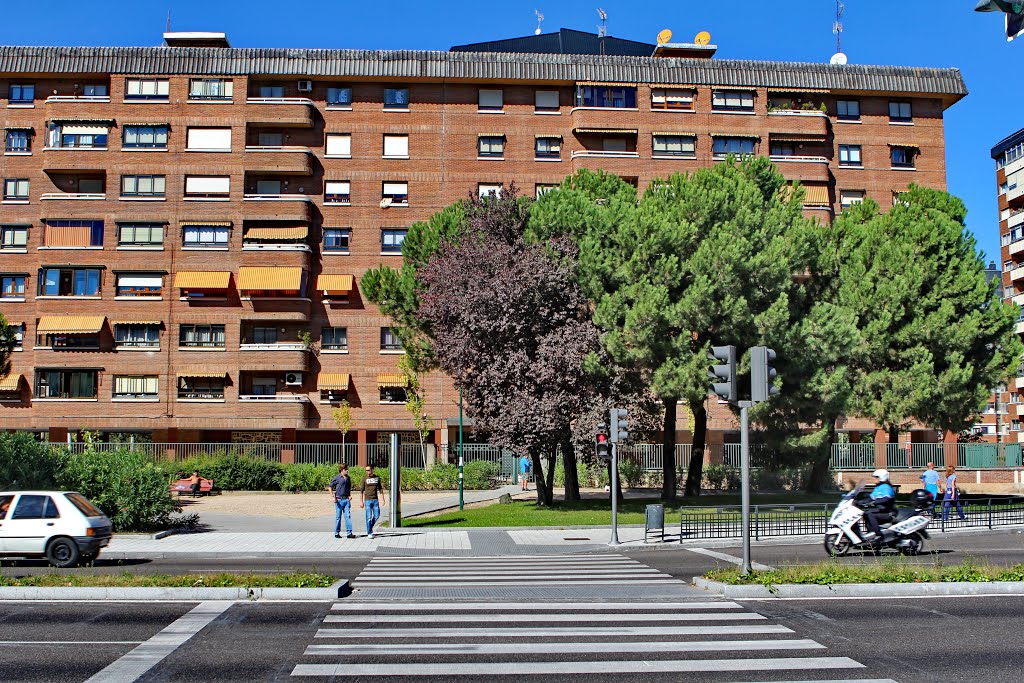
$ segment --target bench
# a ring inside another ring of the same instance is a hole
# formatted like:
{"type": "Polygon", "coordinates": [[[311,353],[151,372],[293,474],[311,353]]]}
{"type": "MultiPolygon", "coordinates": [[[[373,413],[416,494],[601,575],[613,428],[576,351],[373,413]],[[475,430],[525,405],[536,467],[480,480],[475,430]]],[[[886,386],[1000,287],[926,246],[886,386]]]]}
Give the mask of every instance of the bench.
{"type": "MultiPolygon", "coordinates": [[[[171,493],[176,493],[179,497],[183,494],[192,494],[192,484],[189,478],[185,478],[177,481],[171,484],[170,489],[171,493]]],[[[199,495],[210,495],[214,493],[214,481],[206,479],[201,479],[200,484],[199,495]]]]}

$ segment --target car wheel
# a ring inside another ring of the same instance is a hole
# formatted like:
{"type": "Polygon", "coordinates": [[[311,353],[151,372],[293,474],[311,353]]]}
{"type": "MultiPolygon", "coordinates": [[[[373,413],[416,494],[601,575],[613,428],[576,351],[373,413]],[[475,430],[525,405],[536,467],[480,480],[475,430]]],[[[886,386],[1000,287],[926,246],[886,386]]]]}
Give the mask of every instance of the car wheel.
{"type": "Polygon", "coordinates": [[[76,566],[79,561],[79,551],[77,545],[72,539],[64,537],[61,537],[51,540],[46,549],[46,556],[48,561],[57,568],[67,568],[76,566]]]}

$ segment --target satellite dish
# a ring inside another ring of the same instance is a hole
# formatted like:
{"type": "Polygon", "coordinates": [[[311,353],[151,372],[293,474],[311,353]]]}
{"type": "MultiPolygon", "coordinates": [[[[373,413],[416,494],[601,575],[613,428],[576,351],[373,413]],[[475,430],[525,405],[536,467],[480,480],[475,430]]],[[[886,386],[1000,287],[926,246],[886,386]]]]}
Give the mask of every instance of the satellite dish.
{"type": "Polygon", "coordinates": [[[657,44],[661,45],[666,44],[670,42],[673,35],[671,29],[662,29],[657,36],[657,44]]]}
{"type": "Polygon", "coordinates": [[[694,43],[698,45],[707,45],[710,43],[711,37],[710,33],[706,31],[702,31],[697,34],[694,39],[694,43]]]}
{"type": "Polygon", "coordinates": [[[832,56],[830,60],[830,64],[835,65],[847,65],[848,61],[847,55],[841,52],[838,52],[832,56]]]}

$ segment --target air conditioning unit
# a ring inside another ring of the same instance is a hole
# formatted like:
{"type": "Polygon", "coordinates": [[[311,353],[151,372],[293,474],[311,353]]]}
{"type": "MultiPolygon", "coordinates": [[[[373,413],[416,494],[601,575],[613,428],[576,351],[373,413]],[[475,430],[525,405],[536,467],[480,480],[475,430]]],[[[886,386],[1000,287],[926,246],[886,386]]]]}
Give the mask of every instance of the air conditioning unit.
{"type": "Polygon", "coordinates": [[[386,197],[381,200],[380,204],[380,208],[385,209],[391,206],[393,202],[392,198],[386,197]]]}
{"type": "Polygon", "coordinates": [[[302,379],[302,372],[290,372],[285,374],[285,384],[288,386],[301,386],[303,382],[302,379]]]}
{"type": "Polygon", "coordinates": [[[311,92],[313,87],[313,82],[310,80],[298,80],[298,92],[311,92]]]}

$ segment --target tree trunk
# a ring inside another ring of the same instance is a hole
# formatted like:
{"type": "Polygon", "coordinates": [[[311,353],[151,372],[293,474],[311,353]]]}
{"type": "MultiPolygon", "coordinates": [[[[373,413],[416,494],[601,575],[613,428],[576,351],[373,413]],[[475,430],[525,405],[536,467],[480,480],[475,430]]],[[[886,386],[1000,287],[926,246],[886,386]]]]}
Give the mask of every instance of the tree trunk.
{"type": "Polygon", "coordinates": [[[553,505],[553,498],[554,476],[555,467],[557,456],[557,445],[553,445],[549,448],[547,457],[548,463],[548,467],[544,475],[546,482],[546,486],[548,494],[548,505],[553,505]]]}
{"type": "Polygon", "coordinates": [[[693,434],[691,453],[687,474],[684,495],[688,497],[695,497],[700,495],[701,491],[702,473],[704,458],[704,452],[706,444],[707,414],[703,400],[702,402],[691,401],[689,405],[695,421],[692,426],[693,434]]]}
{"type": "Polygon", "coordinates": [[[663,400],[664,412],[662,452],[663,458],[663,487],[660,499],[666,503],[675,500],[677,488],[676,467],[675,457],[676,435],[677,397],[669,397],[663,400]]]}
{"type": "Polygon", "coordinates": [[[832,444],[835,439],[835,430],[836,416],[826,416],[823,427],[828,431],[828,438],[814,462],[807,482],[806,491],[810,493],[820,493],[834,489],[835,484],[830,475],[829,465],[831,456],[832,444]]]}
{"type": "Polygon", "coordinates": [[[547,486],[543,473],[542,464],[539,449],[532,447],[529,451],[531,457],[537,493],[537,501],[538,505],[547,507],[551,505],[552,501],[552,495],[550,490],[547,486]]]}
{"type": "Polygon", "coordinates": [[[563,438],[561,446],[563,459],[564,477],[564,485],[565,489],[564,498],[565,501],[577,501],[581,500],[576,457],[570,434],[566,434],[563,438]]]}

